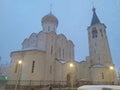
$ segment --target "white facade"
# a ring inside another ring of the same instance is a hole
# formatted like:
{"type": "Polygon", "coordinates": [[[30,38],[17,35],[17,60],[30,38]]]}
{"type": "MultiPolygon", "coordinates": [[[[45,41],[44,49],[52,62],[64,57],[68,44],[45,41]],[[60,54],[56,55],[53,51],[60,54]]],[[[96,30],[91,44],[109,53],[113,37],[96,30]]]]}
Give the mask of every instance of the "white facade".
{"type": "Polygon", "coordinates": [[[94,7],[93,10],[93,16],[91,24],[88,28],[89,45],[90,63],[90,72],[91,76],[90,77],[93,83],[104,82],[106,82],[117,83],[115,72],[114,64],[113,64],[111,56],[108,42],[106,32],[106,26],[100,22],[100,21],[96,14],[95,9],[94,7]],[[114,70],[112,69],[110,69],[110,67],[114,68],[114,70]]]}
{"type": "Polygon", "coordinates": [[[86,61],[78,62],[74,60],[74,45],[72,41],[67,39],[64,34],[58,34],[56,33],[58,24],[58,21],[56,17],[51,13],[47,15],[42,18],[42,23],[43,29],[41,32],[37,33],[32,33],[29,38],[27,38],[23,41],[22,46],[22,50],[12,52],[11,55],[11,65],[10,69],[9,80],[15,80],[19,78],[21,80],[25,80],[32,81],[30,80],[49,81],[66,81],[68,84],[73,78],[73,81],[84,81],[93,83],[97,83],[99,82],[101,83],[106,82],[110,83],[112,82],[116,83],[116,79],[115,70],[111,71],[108,66],[112,66],[114,67],[110,53],[109,45],[107,39],[106,31],[105,29],[105,25],[100,23],[96,14],[94,10],[93,12],[93,16],[92,23],[88,29],[89,46],[89,50],[90,56],[86,57],[86,61]],[[73,63],[74,67],[73,68],[69,67],[70,63],[73,63]],[[18,65],[18,60],[22,60],[22,64],[18,65]]]}
{"type": "Polygon", "coordinates": [[[56,33],[56,29],[54,27],[56,27],[58,22],[57,21],[56,17],[54,21],[54,15],[50,14],[48,14],[47,17],[43,17],[42,22],[43,29],[41,32],[37,33],[32,33],[29,38],[27,38],[23,41],[22,46],[22,50],[18,51],[15,51],[11,53],[11,60],[12,58],[11,64],[9,80],[16,80],[18,76],[19,71],[20,73],[20,80],[44,80],[58,81],[62,80],[65,81],[67,77],[63,77],[67,73],[63,73],[66,71],[63,71],[66,64],[63,63],[69,62],[74,60],[74,44],[69,40],[62,34],[57,35],[56,33]],[[17,67],[19,59],[20,60],[22,60],[22,64],[18,66],[17,67]],[[49,28],[45,28],[45,26],[47,27],[48,25],[49,23],[49,28]],[[53,28],[55,29],[53,31],[52,27],[53,28]],[[52,19],[49,19],[47,18],[51,18],[52,19]],[[63,74],[64,75],[62,76],[61,74],[63,74]],[[48,21],[47,23],[47,19],[48,19],[48,21]],[[52,15],[52,17],[50,16],[52,15]],[[56,23],[55,21],[56,20],[56,23]],[[50,30],[47,30],[48,29],[50,30]]]}

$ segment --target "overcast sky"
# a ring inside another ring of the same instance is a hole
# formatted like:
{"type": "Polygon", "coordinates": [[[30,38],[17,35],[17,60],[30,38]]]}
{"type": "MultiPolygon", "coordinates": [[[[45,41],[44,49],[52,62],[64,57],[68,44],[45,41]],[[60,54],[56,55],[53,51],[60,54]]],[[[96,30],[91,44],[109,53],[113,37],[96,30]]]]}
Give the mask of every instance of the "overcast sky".
{"type": "Polygon", "coordinates": [[[52,13],[58,18],[59,22],[58,29],[57,27],[57,32],[58,34],[63,33],[67,38],[68,39],[72,40],[75,46],[75,60],[80,61],[85,60],[86,56],[90,55],[89,54],[88,46],[88,42],[87,27],[90,25],[92,17],[92,10],[93,4],[96,9],[96,12],[101,22],[105,24],[107,27],[106,31],[107,33],[110,48],[113,61],[116,67],[119,68],[120,66],[120,58],[119,60],[120,54],[120,0],[0,0],[0,50],[1,62],[3,63],[10,62],[10,53],[13,51],[20,50],[22,46],[21,45],[24,39],[29,37],[33,32],[37,33],[41,31],[42,29],[41,22],[41,18],[50,12],[50,5],[52,2],[52,13]]]}

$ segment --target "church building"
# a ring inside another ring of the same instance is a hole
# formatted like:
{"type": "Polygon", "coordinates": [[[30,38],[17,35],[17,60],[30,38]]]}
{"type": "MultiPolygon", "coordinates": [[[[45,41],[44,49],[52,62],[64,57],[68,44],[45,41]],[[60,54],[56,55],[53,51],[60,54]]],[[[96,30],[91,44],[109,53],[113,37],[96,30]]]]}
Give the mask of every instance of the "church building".
{"type": "Polygon", "coordinates": [[[61,34],[57,34],[58,19],[54,16],[52,12],[51,12],[42,18],[41,22],[42,26],[42,30],[38,33],[33,33],[27,38],[22,42],[22,49],[18,51],[15,51],[11,52],[11,61],[9,77],[9,83],[10,81],[13,85],[12,79],[13,80],[19,85],[41,85],[46,85],[50,84],[54,85],[61,82],[62,85],[69,85],[73,84],[74,85],[82,83],[91,84],[116,84],[117,80],[114,65],[112,61],[110,50],[107,38],[106,32],[106,28],[105,24],[101,23],[96,13],[95,8],[93,8],[93,14],[90,26],[87,29],[88,33],[89,47],[89,56],[87,56],[85,61],[80,61],[82,62],[75,61],[74,54],[74,43],[65,36],[65,35],[61,34]]]}

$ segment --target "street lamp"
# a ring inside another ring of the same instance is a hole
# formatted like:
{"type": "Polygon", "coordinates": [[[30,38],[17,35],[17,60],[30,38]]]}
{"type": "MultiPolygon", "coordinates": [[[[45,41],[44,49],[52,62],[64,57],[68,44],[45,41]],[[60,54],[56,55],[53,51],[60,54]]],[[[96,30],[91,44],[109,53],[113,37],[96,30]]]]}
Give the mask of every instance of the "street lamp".
{"type": "Polygon", "coordinates": [[[70,63],[70,68],[73,68],[74,67],[73,63],[70,63]]]}
{"type": "Polygon", "coordinates": [[[110,70],[114,70],[114,67],[112,66],[109,67],[110,70]]]}
{"type": "Polygon", "coordinates": [[[22,60],[19,60],[18,63],[19,65],[22,64],[22,60]]]}
{"type": "Polygon", "coordinates": [[[18,66],[18,70],[17,81],[15,86],[15,90],[17,90],[18,81],[20,80],[22,67],[22,60],[20,60],[17,62],[18,66]]]}
{"type": "Polygon", "coordinates": [[[72,63],[70,63],[69,66],[71,69],[71,84],[72,90],[73,90],[73,72],[74,64],[72,63]]]}
{"type": "Polygon", "coordinates": [[[114,67],[113,66],[109,66],[109,68],[111,72],[111,76],[112,80],[111,79],[112,85],[114,83],[114,79],[113,74],[114,67]]]}

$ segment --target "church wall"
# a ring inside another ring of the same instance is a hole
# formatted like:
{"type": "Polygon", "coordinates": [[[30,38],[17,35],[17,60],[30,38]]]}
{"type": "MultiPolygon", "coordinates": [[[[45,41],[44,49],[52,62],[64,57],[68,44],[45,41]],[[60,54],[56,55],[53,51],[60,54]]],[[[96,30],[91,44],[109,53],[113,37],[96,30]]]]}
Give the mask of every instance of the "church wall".
{"type": "Polygon", "coordinates": [[[73,81],[79,81],[79,63],[75,61],[70,61],[68,62],[63,64],[64,68],[63,72],[64,74],[63,75],[63,79],[65,82],[65,84],[70,84],[72,80],[73,81]],[[73,65],[73,67],[70,67],[71,62],[73,65]]]}
{"type": "Polygon", "coordinates": [[[29,46],[29,39],[27,38],[23,41],[22,45],[22,49],[30,47],[29,46]]]}
{"type": "Polygon", "coordinates": [[[13,53],[11,57],[12,57],[11,67],[11,71],[12,71],[10,75],[10,80],[14,80],[18,79],[19,76],[20,78],[20,80],[44,80],[44,73],[45,75],[44,70],[45,66],[44,68],[45,58],[45,53],[43,52],[38,51],[34,50],[30,50],[32,51],[25,51],[17,52],[13,53]],[[18,70],[15,74],[15,68],[16,68],[15,66],[18,62],[18,60],[22,60],[22,62],[21,66],[18,67],[18,70]],[[34,61],[34,65],[33,67],[33,63],[34,61]],[[21,68],[23,69],[20,69],[21,68]]]}
{"type": "Polygon", "coordinates": [[[67,40],[67,39],[64,35],[60,34],[61,35],[58,35],[56,47],[57,51],[56,49],[57,57],[57,58],[68,61],[73,60],[74,60],[74,47],[73,43],[69,40],[67,40]]]}
{"type": "Polygon", "coordinates": [[[23,64],[24,62],[23,66],[24,64],[23,68],[27,68],[21,71],[23,71],[23,77],[22,77],[24,81],[25,79],[32,80],[44,80],[44,76],[45,72],[44,73],[44,68],[45,64],[44,66],[45,62],[45,53],[41,52],[31,51],[33,52],[26,52],[24,57],[24,61],[23,64]],[[34,62],[34,66],[33,64],[34,62]]]}
{"type": "Polygon", "coordinates": [[[66,50],[67,40],[65,36],[63,35],[58,35],[57,39],[56,42],[57,40],[56,47],[57,51],[56,49],[57,57],[58,59],[65,60],[67,59],[66,50]]]}
{"type": "Polygon", "coordinates": [[[51,23],[47,22],[49,23],[45,23],[43,26],[43,30],[44,32],[48,32],[55,31],[56,33],[56,30],[57,26],[55,24],[51,23]]]}
{"type": "Polygon", "coordinates": [[[41,31],[41,32],[38,33],[37,38],[38,39],[37,44],[37,48],[41,50],[44,50],[45,52],[46,47],[45,42],[46,44],[46,33],[45,33],[41,31]]]}
{"type": "MultiPolygon", "coordinates": [[[[37,33],[32,33],[29,38],[27,38],[23,41],[22,46],[22,50],[20,51],[16,51],[11,53],[11,64],[9,76],[9,80],[18,80],[16,79],[25,80],[29,80],[27,81],[33,80],[38,81],[38,83],[39,85],[40,84],[39,80],[47,81],[46,84],[48,83],[50,84],[54,82],[55,81],[65,81],[61,83],[64,84],[71,84],[71,81],[89,81],[95,84],[99,82],[112,82],[116,80],[116,78],[115,71],[110,70],[107,66],[113,65],[112,60],[110,53],[109,47],[105,30],[106,26],[103,24],[101,24],[97,16],[96,17],[95,8],[93,8],[94,15],[93,20],[90,27],[88,28],[89,50],[90,56],[86,57],[86,61],[78,62],[74,60],[74,45],[72,41],[67,39],[65,35],[61,34],[57,35],[56,30],[58,25],[58,21],[56,17],[51,13],[44,17],[43,17],[42,21],[42,25],[43,29],[42,31],[36,34],[37,33]],[[18,60],[22,60],[22,64],[18,66],[18,60]],[[72,63],[74,67],[70,67],[70,63],[72,63]],[[101,66],[96,66],[99,64],[101,66]],[[94,20],[94,19],[98,19],[98,20],[94,20]],[[95,28],[95,32],[93,32],[94,30],[95,28]]],[[[36,85],[37,83],[32,82],[31,85],[36,85]]],[[[57,84],[57,82],[54,83],[57,84]]]]}
{"type": "Polygon", "coordinates": [[[29,48],[37,47],[37,34],[36,33],[32,33],[29,38],[29,48]]]}
{"type": "Polygon", "coordinates": [[[89,42],[89,51],[90,55],[91,67],[90,66],[91,70],[90,68],[91,77],[91,81],[94,83],[101,82],[101,83],[106,82],[104,83],[111,82],[111,78],[112,76],[115,80],[116,76],[114,74],[110,73],[110,71],[109,67],[112,66],[114,67],[112,60],[109,46],[107,37],[106,32],[106,26],[103,24],[99,23],[97,24],[96,24],[88,28],[89,42]],[[96,65],[100,65],[100,67],[97,66],[96,68],[96,65]],[[94,32],[93,34],[94,29],[96,32],[96,33],[94,32]],[[103,77],[104,75],[104,79],[103,77]]]}
{"type": "Polygon", "coordinates": [[[80,79],[80,74],[81,76],[80,71],[80,66],[79,68],[80,63],[76,61],[74,61],[74,71],[75,69],[74,74],[74,81],[79,81],[80,79]]]}
{"type": "Polygon", "coordinates": [[[83,61],[79,62],[79,67],[78,71],[79,71],[78,75],[79,77],[79,81],[89,81],[87,82],[91,81],[90,68],[91,65],[90,56],[87,56],[85,61],[83,61]]]}
{"type": "Polygon", "coordinates": [[[45,72],[46,70],[45,75],[45,80],[47,80],[52,81],[54,77],[54,73],[53,75],[54,71],[55,65],[54,67],[55,59],[55,55],[56,45],[55,47],[56,39],[56,34],[53,32],[48,32],[50,33],[46,33],[46,43],[45,44],[46,48],[45,46],[46,50],[46,58],[45,56],[46,60],[45,67],[46,67],[45,72]]]}
{"type": "Polygon", "coordinates": [[[37,48],[37,34],[36,33],[32,33],[29,38],[26,38],[22,43],[22,49],[33,48],[37,48]]]}
{"type": "Polygon", "coordinates": [[[88,27],[89,41],[89,46],[91,59],[94,60],[92,63],[97,64],[99,63],[108,65],[112,65],[112,60],[111,56],[108,42],[106,32],[105,28],[106,30],[106,28],[104,24],[97,24],[93,26],[92,25],[89,29],[88,27]],[[97,32],[97,38],[93,38],[92,36],[92,32],[93,30],[91,29],[96,28],[97,32]]]}
{"type": "Polygon", "coordinates": [[[89,81],[89,70],[88,65],[86,61],[82,61],[81,63],[80,61],[79,68],[79,80],[82,81],[89,81]]]}
{"type": "Polygon", "coordinates": [[[92,67],[91,70],[92,82],[95,83],[99,83],[104,84],[102,83],[109,84],[109,83],[113,84],[113,81],[115,85],[116,81],[115,74],[114,70],[111,70],[107,67],[92,67]]]}
{"type": "Polygon", "coordinates": [[[55,76],[54,74],[55,78],[54,76],[54,81],[65,81],[63,77],[64,75],[64,70],[63,72],[64,68],[63,66],[64,64],[59,61],[56,61],[55,64],[55,74],[54,72],[55,76]]]}
{"type": "Polygon", "coordinates": [[[69,55],[67,55],[71,58],[69,58],[70,62],[72,60],[74,60],[74,45],[71,40],[68,40],[68,45],[67,43],[68,49],[67,50],[69,55]]]}
{"type": "Polygon", "coordinates": [[[7,79],[12,80],[17,80],[18,75],[18,71],[15,69],[20,66],[17,65],[17,64],[19,60],[23,59],[22,54],[20,53],[13,53],[15,54],[11,54],[11,61],[9,71],[9,78],[7,79]],[[15,72],[16,72],[16,73],[15,74],[15,72]]]}

